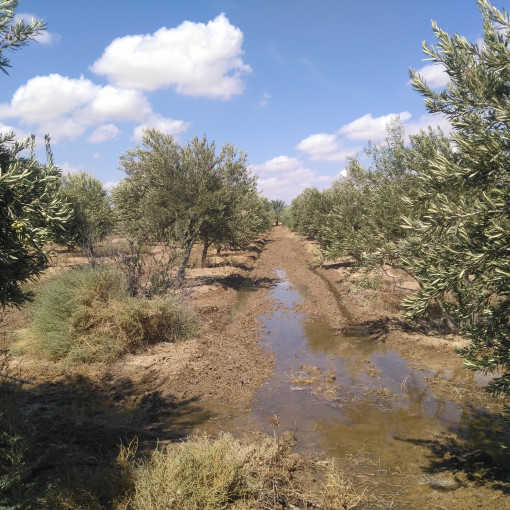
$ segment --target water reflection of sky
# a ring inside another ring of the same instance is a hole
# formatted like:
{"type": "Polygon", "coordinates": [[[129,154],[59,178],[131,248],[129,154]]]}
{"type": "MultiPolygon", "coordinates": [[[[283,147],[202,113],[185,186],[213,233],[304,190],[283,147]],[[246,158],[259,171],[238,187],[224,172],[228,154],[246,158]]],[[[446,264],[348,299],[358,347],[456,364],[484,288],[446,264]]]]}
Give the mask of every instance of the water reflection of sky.
{"type": "MultiPolygon", "coordinates": [[[[453,433],[460,439],[480,445],[492,442],[499,429],[496,423],[480,409],[460,406],[454,402],[435,396],[429,378],[449,375],[412,367],[394,351],[368,338],[353,336],[340,336],[326,322],[318,320],[303,323],[303,316],[293,310],[293,306],[307,296],[304,286],[295,287],[285,279],[285,272],[279,269],[277,276],[283,280],[274,286],[268,298],[274,302],[272,313],[262,316],[263,343],[268,350],[275,353],[276,371],[274,377],[264,383],[258,393],[253,415],[267,431],[272,430],[266,419],[276,414],[280,421],[280,428],[294,430],[300,446],[305,450],[319,449],[338,456],[368,448],[384,463],[392,464],[396,461],[416,465],[417,453],[404,438],[422,438],[444,433],[453,433]],[[338,397],[335,401],[321,401],[312,395],[306,385],[291,385],[289,375],[297,373],[302,365],[312,366],[335,371],[338,397]]],[[[462,377],[457,373],[451,377],[462,377]]]]}

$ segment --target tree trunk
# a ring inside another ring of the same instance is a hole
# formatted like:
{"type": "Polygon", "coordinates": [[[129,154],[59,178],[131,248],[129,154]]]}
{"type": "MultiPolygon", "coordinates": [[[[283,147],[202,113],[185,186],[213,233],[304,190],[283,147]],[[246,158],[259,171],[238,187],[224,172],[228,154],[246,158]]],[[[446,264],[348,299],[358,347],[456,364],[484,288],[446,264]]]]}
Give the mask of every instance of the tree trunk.
{"type": "Polygon", "coordinates": [[[195,219],[190,219],[188,228],[185,234],[184,249],[184,256],[176,276],[178,285],[181,286],[183,285],[185,276],[185,271],[187,267],[190,257],[192,248],[194,244],[195,237],[194,232],[195,219]]]}
{"type": "Polygon", "coordinates": [[[204,268],[206,264],[207,255],[209,246],[210,246],[210,242],[207,236],[206,236],[204,240],[204,244],[202,253],[201,264],[202,268],[204,268]]]}

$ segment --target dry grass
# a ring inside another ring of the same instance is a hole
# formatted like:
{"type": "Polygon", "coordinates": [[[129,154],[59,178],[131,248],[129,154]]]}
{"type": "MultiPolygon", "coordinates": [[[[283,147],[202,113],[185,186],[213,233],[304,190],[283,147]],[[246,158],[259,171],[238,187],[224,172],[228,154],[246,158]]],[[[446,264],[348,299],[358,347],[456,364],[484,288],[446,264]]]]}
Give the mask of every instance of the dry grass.
{"type": "Polygon", "coordinates": [[[290,384],[297,386],[307,386],[312,394],[317,398],[322,400],[333,401],[338,399],[340,390],[337,384],[336,370],[333,367],[325,371],[316,366],[308,365],[300,365],[298,373],[291,373],[288,377],[290,384]]]}
{"type": "Polygon", "coordinates": [[[214,440],[204,435],[193,437],[183,443],[154,451],[148,459],[135,460],[133,448],[122,448],[119,457],[119,466],[125,471],[131,466],[132,489],[123,501],[115,505],[116,510],[157,510],[166,509],[193,510],[202,509],[207,510],[234,509],[321,508],[327,510],[354,509],[369,499],[364,491],[358,494],[348,476],[334,461],[314,462],[291,453],[280,445],[275,439],[267,438],[256,443],[246,444],[235,439],[231,435],[225,434],[214,440]]]}
{"type": "Polygon", "coordinates": [[[173,341],[195,334],[197,330],[197,322],[195,316],[171,297],[148,300],[130,297],[127,288],[127,284],[121,273],[113,269],[89,267],[65,271],[44,285],[39,295],[33,312],[34,321],[21,342],[13,347],[13,352],[22,351],[44,356],[50,359],[72,363],[91,361],[112,361],[124,353],[145,349],[148,345],[163,341],[173,341]]]}

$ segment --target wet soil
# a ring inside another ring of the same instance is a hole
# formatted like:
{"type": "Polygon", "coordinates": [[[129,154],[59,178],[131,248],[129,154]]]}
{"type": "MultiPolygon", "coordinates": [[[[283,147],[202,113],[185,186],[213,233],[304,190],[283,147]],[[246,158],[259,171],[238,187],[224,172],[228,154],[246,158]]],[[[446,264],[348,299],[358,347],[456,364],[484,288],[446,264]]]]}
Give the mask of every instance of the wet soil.
{"type": "MultiPolygon", "coordinates": [[[[157,442],[175,441],[196,430],[217,431],[244,414],[249,416],[259,389],[275,372],[275,354],[260,342],[264,333],[260,318],[273,313],[277,305],[269,293],[283,277],[275,269],[284,271],[285,277],[303,298],[291,306],[302,317],[305,327],[311,328],[323,321],[332,335],[351,331],[354,324],[373,335],[371,340],[394,350],[403,358],[418,368],[433,370],[428,376],[435,393],[460,404],[474,403],[491,415],[499,413],[504,402],[489,398],[471,373],[465,371],[454,349],[463,343],[463,339],[431,334],[401,320],[398,301],[414,288],[406,274],[385,273],[378,291],[356,288],[349,264],[343,261],[312,269],[316,247],[310,242],[300,239],[284,227],[276,227],[244,252],[231,255],[227,264],[225,257],[212,258],[212,268],[188,270],[184,297],[199,314],[202,326],[201,334],[195,339],[177,344],[161,344],[144,353],[130,355],[111,365],[94,364],[64,369],[49,362],[24,358],[10,359],[10,373],[33,381],[35,385],[23,385],[24,411],[37,429],[34,439],[46,460],[37,468],[38,476],[57,470],[93,468],[101,455],[107,457],[117,451],[119,443],[128,441],[135,435],[139,437],[141,452],[150,451],[157,442]]],[[[420,448],[424,482],[434,489],[428,492],[426,507],[456,509],[481,508],[510,508],[510,477],[494,456],[459,440],[457,435],[431,430],[407,439],[409,448],[420,448]]],[[[320,400],[328,391],[327,371],[305,366],[295,377],[315,382],[316,398],[320,400]]],[[[8,331],[22,325],[24,320],[14,313],[7,320],[7,331],[0,339],[6,347],[11,340],[8,331]]],[[[380,500],[398,503],[401,486],[385,488],[380,500]]],[[[377,377],[376,368],[366,363],[361,369],[377,377]]],[[[350,452],[348,462],[364,463],[350,452]]],[[[239,435],[253,430],[246,419],[246,431],[236,430],[239,435]]],[[[362,467],[366,478],[372,465],[362,467]]],[[[408,469],[396,462],[394,470],[408,469]]]]}

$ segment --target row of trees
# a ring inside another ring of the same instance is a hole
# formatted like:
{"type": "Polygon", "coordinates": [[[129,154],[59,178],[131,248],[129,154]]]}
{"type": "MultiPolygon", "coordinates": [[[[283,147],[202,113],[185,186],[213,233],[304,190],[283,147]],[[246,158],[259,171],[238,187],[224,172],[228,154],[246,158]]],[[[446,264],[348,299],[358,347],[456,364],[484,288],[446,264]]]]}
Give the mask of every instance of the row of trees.
{"type": "Polygon", "coordinates": [[[431,89],[420,75],[411,70],[412,85],[424,98],[428,112],[444,114],[452,128],[448,138],[439,130],[429,129],[406,139],[402,126],[396,121],[388,126],[388,136],[382,144],[367,146],[364,160],[353,158],[347,163],[347,177],[339,180],[328,190],[307,189],[291,203],[291,222],[295,230],[319,240],[325,257],[348,256],[363,264],[387,263],[405,268],[418,280],[422,289],[404,302],[408,315],[416,319],[428,314],[432,304],[440,306],[449,327],[466,335],[472,343],[460,352],[470,368],[499,374],[488,387],[494,393],[510,393],[510,73],[510,22],[507,14],[498,10],[486,0],[477,0],[483,16],[483,44],[471,43],[459,35],[450,36],[434,23],[433,30],[438,40],[437,47],[424,45],[424,52],[429,60],[444,67],[451,81],[440,94],[431,89]]]}
{"type": "Polygon", "coordinates": [[[202,242],[202,265],[206,262],[209,246],[214,245],[218,251],[227,246],[235,249],[245,247],[257,234],[271,227],[276,213],[271,203],[257,194],[255,177],[248,168],[246,156],[231,144],[225,144],[217,155],[214,142],[196,138],[182,147],[170,136],[155,129],[145,131],[142,145],[121,156],[120,165],[126,176],[109,195],[100,180],[86,172],[62,176],[53,163],[48,144],[48,164],[38,164],[31,151],[29,158],[21,157],[20,152],[27,148],[28,141],[6,145],[11,138],[4,140],[0,148],[2,206],[0,219],[2,238],[0,265],[1,272],[0,289],[2,305],[23,303],[30,295],[22,290],[22,284],[38,275],[47,265],[45,245],[48,240],[79,246],[89,255],[94,256],[94,245],[112,231],[125,235],[136,251],[142,244],[158,242],[181,252],[177,281],[182,284],[193,245],[202,242]]]}
{"type": "Polygon", "coordinates": [[[205,263],[209,247],[214,244],[218,250],[225,245],[236,248],[245,246],[256,234],[269,228],[272,224],[271,205],[267,199],[259,197],[256,190],[256,178],[248,169],[246,155],[231,144],[225,144],[218,155],[214,143],[209,143],[206,138],[194,138],[182,148],[173,138],[155,129],[148,129],[143,136],[143,145],[121,156],[120,163],[127,177],[113,190],[112,196],[120,229],[136,241],[158,241],[181,246],[183,250],[182,261],[177,274],[178,280],[182,281],[192,248],[198,242],[203,243],[202,262],[205,263]]]}

